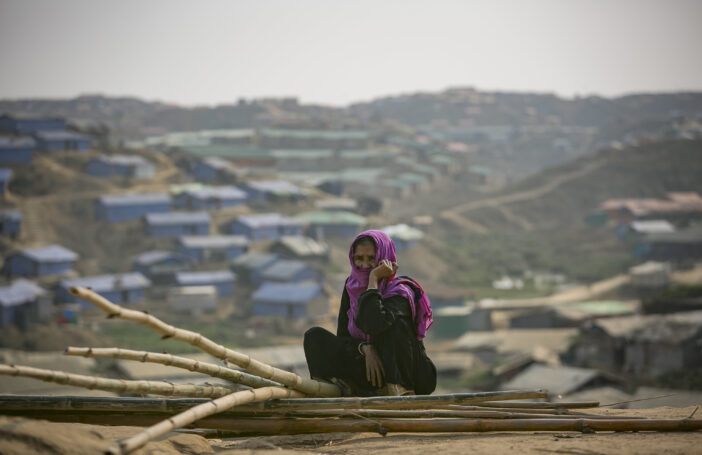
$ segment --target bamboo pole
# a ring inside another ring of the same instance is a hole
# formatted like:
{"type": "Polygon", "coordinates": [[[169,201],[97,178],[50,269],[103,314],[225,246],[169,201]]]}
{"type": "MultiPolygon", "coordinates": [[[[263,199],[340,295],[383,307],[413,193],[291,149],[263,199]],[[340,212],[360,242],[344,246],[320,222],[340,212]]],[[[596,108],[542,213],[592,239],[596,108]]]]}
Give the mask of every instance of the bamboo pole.
{"type": "Polygon", "coordinates": [[[262,388],[236,392],[206,403],[201,404],[179,414],[162,421],[148,428],[134,436],[120,441],[110,447],[109,452],[116,455],[129,453],[151,441],[176,429],[184,427],[203,418],[242,404],[279,398],[302,397],[301,393],[280,387],[266,387],[262,388]]]}
{"type": "MultiPolygon", "coordinates": [[[[136,411],[146,413],[176,413],[205,402],[207,399],[193,398],[170,398],[166,399],[150,397],[94,397],[72,396],[44,396],[0,395],[0,412],[6,411],[47,412],[81,412],[128,413],[136,411]]],[[[249,405],[240,406],[226,412],[234,414],[261,415],[286,413],[298,410],[305,411],[312,410],[321,412],[320,408],[307,408],[299,406],[290,399],[287,404],[295,404],[293,408],[279,404],[276,410],[253,408],[249,405]]],[[[559,414],[570,413],[567,409],[552,410],[548,409],[540,410],[513,408],[494,409],[477,406],[446,406],[447,410],[461,412],[470,411],[503,412],[540,414],[559,414]]],[[[429,408],[435,410],[446,410],[439,406],[429,408]]],[[[331,408],[332,412],[341,411],[331,408]]],[[[576,415],[585,415],[580,412],[576,415]]]]}
{"type": "Polygon", "coordinates": [[[249,356],[227,348],[214,342],[198,333],[174,327],[147,313],[124,308],[111,302],[88,288],[78,286],[69,288],[72,294],[86,301],[95,305],[107,313],[110,318],[116,317],[141,324],[154,330],[165,338],[171,338],[186,342],[219,359],[226,360],[249,371],[255,375],[277,382],[311,396],[333,397],[340,396],[340,390],[335,385],[314,380],[304,379],[293,373],[276,368],[253,359],[249,356]]]}
{"type": "MultiPolygon", "coordinates": [[[[297,418],[281,419],[266,419],[254,418],[234,420],[223,416],[211,416],[188,424],[188,428],[206,428],[212,430],[226,431],[228,437],[307,434],[314,433],[347,432],[372,432],[384,435],[388,433],[461,433],[486,432],[580,432],[585,433],[631,431],[673,432],[702,430],[702,419],[562,419],[558,418],[544,419],[356,419],[301,419],[297,418]]],[[[147,415],[138,416],[116,416],[108,421],[104,417],[98,416],[87,419],[77,416],[71,422],[114,425],[150,425],[160,417],[147,415]]],[[[129,453],[115,451],[111,453],[129,453]]]]}
{"type": "Polygon", "coordinates": [[[480,404],[482,405],[480,406],[498,408],[511,407],[512,405],[524,408],[539,409],[551,409],[566,408],[570,409],[583,408],[594,408],[600,405],[599,401],[571,402],[525,402],[511,403],[491,402],[487,401],[480,404]]]}
{"type": "Polygon", "coordinates": [[[383,409],[426,409],[449,404],[479,403],[490,400],[510,400],[540,398],[544,398],[549,394],[541,390],[516,390],[512,391],[504,391],[464,393],[437,395],[391,396],[368,397],[322,398],[307,398],[284,400],[278,400],[248,405],[252,409],[383,409]]]}
{"type": "Polygon", "coordinates": [[[172,396],[197,397],[219,397],[235,392],[234,388],[221,385],[208,385],[204,386],[172,384],[164,381],[139,381],[116,379],[111,379],[67,373],[62,371],[41,369],[31,367],[0,364],[0,374],[4,375],[25,377],[72,386],[121,393],[146,394],[154,394],[172,396]]]}
{"type": "Polygon", "coordinates": [[[223,379],[239,384],[255,388],[270,386],[282,386],[278,383],[243,372],[211,363],[197,361],[183,357],[165,354],[116,348],[67,347],[64,353],[65,355],[102,358],[114,358],[161,364],[197,372],[223,379]]]}

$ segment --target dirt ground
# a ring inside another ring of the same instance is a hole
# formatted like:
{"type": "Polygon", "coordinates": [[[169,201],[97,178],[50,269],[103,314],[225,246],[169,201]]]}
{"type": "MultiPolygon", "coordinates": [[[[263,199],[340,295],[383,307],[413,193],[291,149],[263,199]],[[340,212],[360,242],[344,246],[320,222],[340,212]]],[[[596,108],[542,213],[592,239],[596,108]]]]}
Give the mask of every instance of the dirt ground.
{"type": "MultiPolygon", "coordinates": [[[[134,455],[199,454],[238,455],[333,454],[354,455],[359,454],[408,455],[434,453],[445,455],[462,454],[497,454],[506,453],[543,455],[548,454],[587,455],[613,454],[702,454],[702,431],[682,433],[629,432],[584,434],[573,432],[530,432],[526,433],[508,432],[472,434],[406,434],[390,434],[384,437],[373,433],[341,433],[206,440],[198,435],[173,433],[137,451],[134,455]]],[[[0,417],[0,455],[49,454],[101,454],[114,440],[137,433],[140,429],[132,427],[109,427],[79,424],[53,423],[37,420],[0,417]]],[[[621,410],[599,409],[591,412],[606,415],[644,416],[651,418],[687,418],[696,410],[695,405],[684,408],[659,408],[636,410],[621,410]]]]}

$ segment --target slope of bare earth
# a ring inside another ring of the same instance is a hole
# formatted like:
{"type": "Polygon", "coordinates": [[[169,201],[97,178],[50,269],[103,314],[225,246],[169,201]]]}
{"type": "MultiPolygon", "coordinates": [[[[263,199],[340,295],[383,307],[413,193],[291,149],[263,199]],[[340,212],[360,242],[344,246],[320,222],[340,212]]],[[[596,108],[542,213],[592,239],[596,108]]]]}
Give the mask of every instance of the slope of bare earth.
{"type": "MultiPolygon", "coordinates": [[[[501,432],[473,434],[444,433],[392,434],[384,437],[373,433],[337,433],[206,440],[198,435],[173,433],[133,453],[137,455],[156,454],[199,454],[214,453],[231,455],[314,454],[364,455],[369,453],[386,455],[440,453],[445,455],[514,453],[541,455],[549,453],[583,455],[610,454],[702,454],[702,432],[673,433],[635,432],[604,432],[589,434],[542,431],[544,432],[501,432]]],[[[18,418],[0,417],[0,455],[39,454],[100,454],[115,440],[136,434],[141,429],[133,427],[111,427],[80,424],[58,423],[18,418]]],[[[667,419],[681,419],[689,417],[697,407],[691,406],[684,408],[659,408],[636,410],[597,409],[591,412],[607,415],[620,415],[667,419]]]]}

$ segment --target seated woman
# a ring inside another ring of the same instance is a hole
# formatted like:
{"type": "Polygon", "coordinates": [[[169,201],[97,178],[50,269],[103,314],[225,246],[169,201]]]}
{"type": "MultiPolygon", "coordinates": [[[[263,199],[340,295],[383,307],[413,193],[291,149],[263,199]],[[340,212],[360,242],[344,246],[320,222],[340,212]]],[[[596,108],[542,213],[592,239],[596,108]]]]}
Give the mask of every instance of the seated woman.
{"type": "Polygon", "coordinates": [[[431,394],[436,387],[436,368],[426,355],[422,341],[433,320],[429,300],[420,286],[409,277],[396,277],[397,269],[395,247],[389,236],[382,231],[370,230],[357,235],[350,248],[349,255],[351,270],[343,291],[336,335],[320,327],[311,328],[304,335],[304,349],[311,378],[329,380],[341,387],[344,394],[361,396],[431,394]]]}

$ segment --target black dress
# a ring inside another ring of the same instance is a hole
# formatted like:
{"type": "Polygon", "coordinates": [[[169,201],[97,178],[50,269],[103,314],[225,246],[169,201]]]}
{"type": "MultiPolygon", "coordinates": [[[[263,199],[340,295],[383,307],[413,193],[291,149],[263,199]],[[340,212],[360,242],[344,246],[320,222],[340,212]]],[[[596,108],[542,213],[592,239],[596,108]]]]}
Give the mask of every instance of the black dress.
{"type": "MultiPolygon", "coordinates": [[[[433,391],[436,381],[436,371],[431,362],[423,361],[424,349],[423,343],[417,339],[408,300],[402,296],[392,296],[384,300],[377,289],[369,289],[361,294],[358,301],[359,307],[355,322],[358,328],[372,337],[372,344],[378,353],[383,365],[385,383],[398,384],[419,394],[429,394],[433,391]],[[416,386],[421,384],[434,384],[427,386],[421,386],[417,391],[416,386]]],[[[376,388],[366,380],[365,359],[360,353],[358,347],[363,340],[353,338],[348,330],[348,312],[350,305],[349,295],[344,288],[338,319],[337,335],[319,327],[308,329],[304,337],[304,348],[307,362],[311,377],[323,379],[339,378],[351,386],[353,394],[361,396],[370,396],[377,395],[376,388]]]]}

